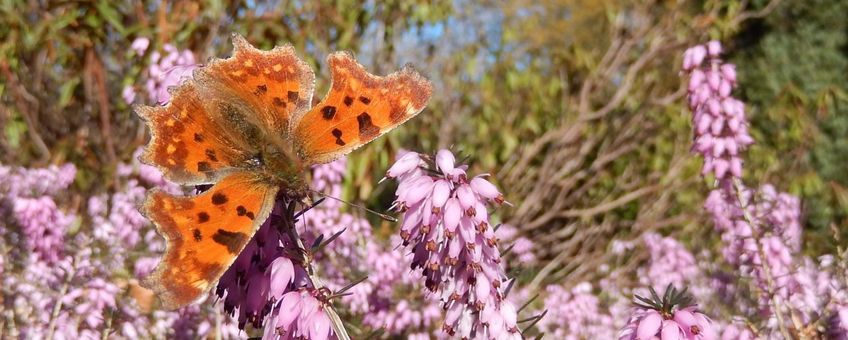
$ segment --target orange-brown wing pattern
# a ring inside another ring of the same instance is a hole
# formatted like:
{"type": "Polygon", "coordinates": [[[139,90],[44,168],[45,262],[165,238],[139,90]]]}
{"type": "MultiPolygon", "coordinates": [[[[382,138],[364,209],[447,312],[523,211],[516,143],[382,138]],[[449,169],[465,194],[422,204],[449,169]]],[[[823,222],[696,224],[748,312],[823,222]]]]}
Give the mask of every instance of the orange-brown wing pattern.
{"type": "Polygon", "coordinates": [[[293,133],[295,148],[306,163],[321,163],[331,161],[346,154],[394,128],[411,118],[423,109],[432,92],[430,83],[409,66],[386,77],[380,77],[370,74],[348,53],[337,52],[327,57],[332,77],[332,86],[326,97],[300,120],[293,133]]]}
{"type": "Polygon", "coordinates": [[[173,91],[172,99],[168,105],[155,107],[139,106],[135,108],[138,115],[146,121],[152,136],[141,158],[143,162],[159,167],[167,179],[182,184],[193,184],[210,183],[247,160],[251,152],[245,143],[238,142],[238,138],[233,138],[226,127],[216,122],[213,116],[204,105],[194,82],[188,81],[173,91]]]}
{"type": "Polygon", "coordinates": [[[261,224],[269,216],[278,188],[268,185],[254,173],[238,172],[227,176],[207,191],[195,197],[176,197],[161,191],[154,191],[148,196],[143,209],[146,216],[155,223],[159,232],[168,242],[164,257],[153,273],[146,277],[142,283],[146,287],[152,289],[160,298],[166,308],[174,309],[195,301],[210,289],[230,266],[261,224]]]}
{"type": "Polygon", "coordinates": [[[210,88],[224,93],[210,93],[227,97],[234,97],[245,103],[251,113],[256,115],[256,121],[262,125],[266,134],[271,138],[288,136],[290,128],[290,120],[295,116],[300,116],[310,108],[313,94],[315,77],[311,67],[298,57],[292,45],[278,46],[269,51],[258,50],[238,34],[233,34],[234,53],[230,58],[213,60],[206,66],[198,70],[195,76],[198,82],[210,88]]]}

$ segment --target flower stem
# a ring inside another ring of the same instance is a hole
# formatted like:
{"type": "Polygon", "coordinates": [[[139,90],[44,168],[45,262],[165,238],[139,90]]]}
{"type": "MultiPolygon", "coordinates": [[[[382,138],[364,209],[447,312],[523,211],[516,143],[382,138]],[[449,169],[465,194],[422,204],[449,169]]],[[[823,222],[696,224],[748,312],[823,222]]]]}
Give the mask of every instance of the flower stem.
{"type": "Polygon", "coordinates": [[[62,299],[67,293],[70,283],[75,275],[76,271],[76,265],[77,259],[75,258],[73,263],[70,268],[69,272],[66,275],[66,277],[58,296],[56,303],[53,308],[46,338],[52,340],[54,337],[56,326],[57,320],[63,304],[62,299]]]}
{"type": "Polygon", "coordinates": [[[778,322],[779,330],[785,339],[791,339],[793,338],[788,331],[784,322],[782,312],[782,303],[776,293],[776,288],[769,265],[766,262],[766,255],[761,243],[761,239],[760,230],[756,229],[753,220],[748,211],[748,206],[742,197],[742,190],[743,186],[740,178],[733,178],[734,189],[736,198],[743,213],[743,217],[752,230],[752,236],[758,252],[769,292],[767,293],[775,311],[775,315],[778,322]]]}
{"type": "MultiPolygon", "coordinates": [[[[301,253],[305,255],[303,263],[310,281],[311,281],[315,289],[319,289],[324,287],[323,283],[314,271],[312,267],[312,255],[307,253],[307,249],[304,245],[296,229],[296,226],[292,223],[284,227],[285,231],[293,242],[295,242],[298,249],[301,253]]],[[[341,319],[333,307],[331,302],[327,302],[327,305],[325,311],[329,316],[333,329],[339,340],[350,340],[350,338],[341,319]]]]}

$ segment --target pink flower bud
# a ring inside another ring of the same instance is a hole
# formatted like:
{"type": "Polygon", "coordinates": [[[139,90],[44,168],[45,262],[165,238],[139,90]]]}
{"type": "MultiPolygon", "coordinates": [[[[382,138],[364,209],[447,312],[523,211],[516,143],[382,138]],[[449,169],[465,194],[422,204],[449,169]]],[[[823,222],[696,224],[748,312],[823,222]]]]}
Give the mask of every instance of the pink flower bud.
{"type": "Polygon", "coordinates": [[[735,84],[737,80],[737,77],[735,65],[731,64],[723,64],[720,68],[723,78],[727,79],[730,83],[734,83],[735,84]]]}
{"type": "Polygon", "coordinates": [[[706,56],[707,51],[706,50],[703,45],[699,45],[692,48],[692,62],[696,67],[701,65],[703,62],[706,56]]]}
{"type": "Polygon", "coordinates": [[[475,293],[477,297],[478,302],[486,301],[489,297],[490,292],[491,284],[485,275],[479,274],[476,277],[475,289],[475,293]]]}
{"type": "Polygon", "coordinates": [[[281,298],[287,287],[294,279],[294,268],[291,260],[282,256],[276,259],[271,263],[270,270],[270,293],[277,301],[281,298]]]}
{"type": "Polygon", "coordinates": [[[433,184],[433,179],[428,176],[422,176],[415,180],[414,184],[410,187],[406,193],[405,197],[399,197],[399,200],[407,206],[412,206],[416,204],[422,200],[426,197],[432,192],[433,184]]]}
{"type": "Polygon", "coordinates": [[[456,190],[456,195],[463,209],[468,216],[473,216],[474,212],[473,210],[475,205],[477,201],[476,197],[470,186],[466,185],[460,185],[456,190]]]}
{"type": "Polygon", "coordinates": [[[717,138],[714,140],[712,153],[714,157],[720,157],[725,150],[725,140],[721,138],[717,138]]]}
{"type": "Polygon", "coordinates": [[[711,90],[716,91],[718,91],[722,80],[720,75],[717,71],[711,70],[710,70],[706,72],[707,82],[709,85],[711,90]]]}
{"type": "Polygon", "coordinates": [[[698,69],[694,70],[693,70],[689,80],[688,89],[691,93],[692,92],[696,91],[699,87],[705,80],[705,76],[704,72],[698,69]]]}
{"type": "Polygon", "coordinates": [[[695,150],[702,153],[706,152],[712,149],[714,141],[714,138],[708,134],[704,134],[697,138],[695,144],[695,150]]]}
{"type": "Polygon", "coordinates": [[[703,114],[698,117],[697,122],[696,130],[698,134],[702,134],[709,130],[712,120],[711,116],[706,114],[703,114]]]}
{"type": "Polygon", "coordinates": [[[414,152],[407,152],[390,167],[386,174],[386,177],[391,178],[396,178],[412,171],[417,168],[421,161],[419,153],[414,152]]]}
{"type": "Polygon", "coordinates": [[[444,180],[437,180],[434,185],[432,192],[432,205],[433,209],[441,209],[445,204],[450,196],[451,192],[450,183],[444,180]]]}
{"type": "Polygon", "coordinates": [[[725,119],[722,117],[717,117],[712,121],[710,132],[714,135],[719,135],[724,127],[724,123],[725,119]]]}
{"type": "Polygon", "coordinates": [[[458,199],[454,198],[447,199],[445,206],[444,218],[444,223],[446,230],[453,232],[455,231],[459,223],[462,216],[462,208],[460,204],[458,199]]]}
{"type": "Polygon", "coordinates": [[[714,162],[714,166],[716,177],[721,178],[723,178],[727,172],[729,168],[729,162],[723,159],[715,159],[714,162]]]}
{"type": "Polygon", "coordinates": [[[721,105],[716,99],[712,98],[707,101],[707,105],[708,111],[711,115],[717,117],[721,115],[721,105]]]}
{"type": "Polygon", "coordinates": [[[722,48],[720,42],[714,40],[707,43],[707,48],[708,54],[712,57],[717,57],[721,54],[722,48]]]}
{"type": "Polygon", "coordinates": [[[437,168],[442,172],[447,174],[455,168],[455,158],[453,154],[449,150],[445,149],[442,149],[437,152],[436,156],[436,160],[435,160],[437,168]]]}
{"type": "Polygon", "coordinates": [[[731,94],[732,86],[730,82],[726,80],[722,80],[719,86],[718,91],[720,96],[723,97],[727,97],[731,94]]]}
{"type": "Polygon", "coordinates": [[[695,66],[692,59],[692,53],[691,48],[685,51],[683,57],[683,64],[682,66],[683,70],[687,71],[691,70],[695,66]]]}
{"type": "Polygon", "coordinates": [[[470,181],[470,185],[473,191],[482,197],[492,200],[496,200],[497,198],[502,196],[495,185],[485,179],[481,177],[477,176],[470,181]]]}

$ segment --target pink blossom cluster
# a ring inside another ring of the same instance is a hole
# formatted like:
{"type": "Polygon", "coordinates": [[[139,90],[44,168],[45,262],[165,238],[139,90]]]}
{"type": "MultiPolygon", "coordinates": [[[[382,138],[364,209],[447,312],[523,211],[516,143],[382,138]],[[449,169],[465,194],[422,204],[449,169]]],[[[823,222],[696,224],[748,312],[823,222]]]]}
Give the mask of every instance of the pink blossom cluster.
{"type": "MultiPolygon", "coordinates": [[[[802,243],[802,233],[800,200],[793,195],[778,192],[771,184],[765,184],[756,190],[745,187],[741,182],[742,162],[737,151],[754,142],[745,129],[744,105],[729,95],[735,84],[736,72],[732,65],[722,63],[718,57],[722,49],[718,42],[711,42],[704,46],[696,46],[687,50],[684,55],[683,70],[689,73],[689,106],[693,113],[695,143],[693,148],[705,157],[704,173],[714,172],[719,180],[717,188],[711,191],[704,205],[722,238],[722,253],[725,261],[734,267],[758,294],[758,310],[769,333],[786,333],[786,328],[793,328],[797,332],[808,332],[816,327],[817,320],[836,320],[844,308],[848,289],[845,282],[837,278],[839,270],[828,264],[827,256],[818,264],[799,254],[802,243]]],[[[840,322],[829,323],[826,333],[833,337],[847,333],[840,322]]],[[[748,337],[746,330],[728,326],[725,337],[748,337]]],[[[725,292],[736,292],[734,287],[719,289],[725,292]]]]}
{"type": "Polygon", "coordinates": [[[690,48],[684,54],[683,71],[689,73],[688,94],[688,104],[693,113],[693,122],[695,138],[693,150],[704,157],[703,174],[714,173],[716,178],[742,177],[742,160],[738,153],[754,142],[747,129],[744,103],[731,96],[731,91],[736,85],[736,71],[734,65],[725,63],[719,58],[722,51],[720,42],[712,41],[704,45],[700,45],[690,48]]]}
{"type": "Polygon", "coordinates": [[[66,212],[57,205],[54,196],[60,193],[71,185],[76,173],[76,168],[71,164],[60,166],[53,165],[45,168],[29,169],[17,167],[8,167],[0,165],[0,215],[11,215],[9,219],[19,228],[21,233],[10,237],[22,237],[27,246],[40,260],[51,264],[59,261],[63,254],[65,232],[76,220],[77,216],[71,212],[66,212]]]}
{"type": "Polygon", "coordinates": [[[367,298],[367,303],[362,305],[350,304],[352,310],[363,313],[363,323],[375,329],[384,328],[387,334],[398,336],[403,335],[410,336],[413,331],[429,333],[441,319],[443,313],[436,296],[430,295],[421,296],[424,289],[422,282],[409,272],[411,261],[410,257],[392,249],[391,244],[400,244],[400,238],[394,235],[387,246],[377,242],[370,242],[366,244],[367,255],[362,263],[370,269],[368,279],[352,289],[354,295],[361,294],[367,298]]]}
{"type": "Polygon", "coordinates": [[[690,287],[697,286],[696,281],[701,277],[701,270],[698,265],[693,254],[684,246],[672,237],[664,237],[658,233],[649,232],[641,235],[650,256],[648,264],[638,269],[637,274],[640,285],[660,290],[671,284],[678,287],[690,287]]]}
{"type": "Polygon", "coordinates": [[[427,289],[439,295],[446,311],[443,329],[450,335],[465,338],[473,337],[499,339],[521,337],[516,323],[517,313],[511,302],[503,298],[506,277],[501,261],[497,238],[489,221],[489,205],[504,203],[504,197],[495,186],[482,176],[469,178],[466,173],[467,165],[456,165],[454,154],[447,150],[440,150],[435,157],[409,152],[400,157],[387,172],[387,177],[397,179],[398,185],[394,207],[404,213],[400,234],[405,247],[412,251],[412,269],[419,269],[424,277],[427,289]]]}
{"type": "MultiPolygon", "coordinates": [[[[163,47],[164,53],[155,51],[150,54],[150,64],[146,72],[146,76],[145,89],[151,101],[161,104],[167,103],[170,99],[168,88],[178,85],[181,82],[192,77],[193,72],[199,65],[196,61],[193,53],[189,50],[180,50],[170,44],[165,44],[163,47]]],[[[122,94],[124,99],[127,103],[132,103],[135,98],[135,92],[132,87],[125,87],[122,94]]],[[[146,50],[147,44],[142,43],[147,39],[141,38],[144,40],[137,40],[138,46],[134,43],[132,47],[138,47],[137,51],[141,51],[146,50]]]]}
{"type": "Polygon", "coordinates": [[[510,249],[510,255],[514,257],[515,261],[507,261],[511,264],[520,265],[531,265],[535,263],[537,258],[534,252],[535,245],[533,241],[526,237],[519,234],[518,228],[508,224],[501,224],[495,232],[495,236],[499,239],[502,244],[507,244],[510,249]]]}
{"type": "Polygon", "coordinates": [[[614,339],[618,332],[614,323],[614,319],[604,307],[603,303],[593,290],[592,284],[587,282],[581,282],[569,290],[560,285],[550,285],[545,288],[545,296],[543,306],[547,309],[547,313],[537,324],[539,331],[543,332],[548,336],[556,339],[571,340],[594,338],[601,339],[614,339]]]}

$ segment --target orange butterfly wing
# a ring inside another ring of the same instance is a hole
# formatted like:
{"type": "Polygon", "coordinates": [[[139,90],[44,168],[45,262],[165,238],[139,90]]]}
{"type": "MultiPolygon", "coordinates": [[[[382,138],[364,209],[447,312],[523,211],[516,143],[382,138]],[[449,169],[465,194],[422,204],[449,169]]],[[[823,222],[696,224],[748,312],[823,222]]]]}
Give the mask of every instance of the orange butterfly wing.
{"type": "Polygon", "coordinates": [[[234,53],[230,58],[213,60],[206,66],[198,70],[195,77],[198,82],[207,86],[213,96],[220,95],[233,98],[244,103],[259,120],[258,124],[266,128],[265,133],[267,138],[280,138],[288,135],[290,128],[310,109],[314,88],[315,76],[310,66],[298,57],[292,45],[278,46],[269,51],[256,49],[240,35],[233,34],[234,53]]]}
{"type": "Polygon", "coordinates": [[[166,308],[174,309],[195,301],[208,291],[230,266],[272,210],[277,190],[251,172],[237,172],[227,176],[207,191],[195,197],[176,197],[161,191],[153,191],[144,202],[143,212],[156,226],[168,243],[165,255],[152,274],[146,277],[142,283],[146,287],[153,290],[160,298],[166,308]]]}
{"type": "Polygon", "coordinates": [[[303,117],[293,131],[295,148],[306,163],[322,163],[331,161],[344,155],[398,126],[413,117],[423,109],[432,92],[430,83],[409,66],[385,77],[378,77],[367,72],[349,53],[337,52],[327,57],[332,77],[332,86],[326,97],[303,117]]]}
{"type": "Polygon", "coordinates": [[[158,167],[169,180],[182,184],[196,184],[211,183],[224,174],[245,162],[251,155],[250,147],[216,120],[214,114],[207,109],[193,81],[189,81],[173,90],[171,102],[166,106],[153,107],[138,106],[134,109],[140,117],[146,121],[152,136],[141,158],[143,162],[158,167]]]}

